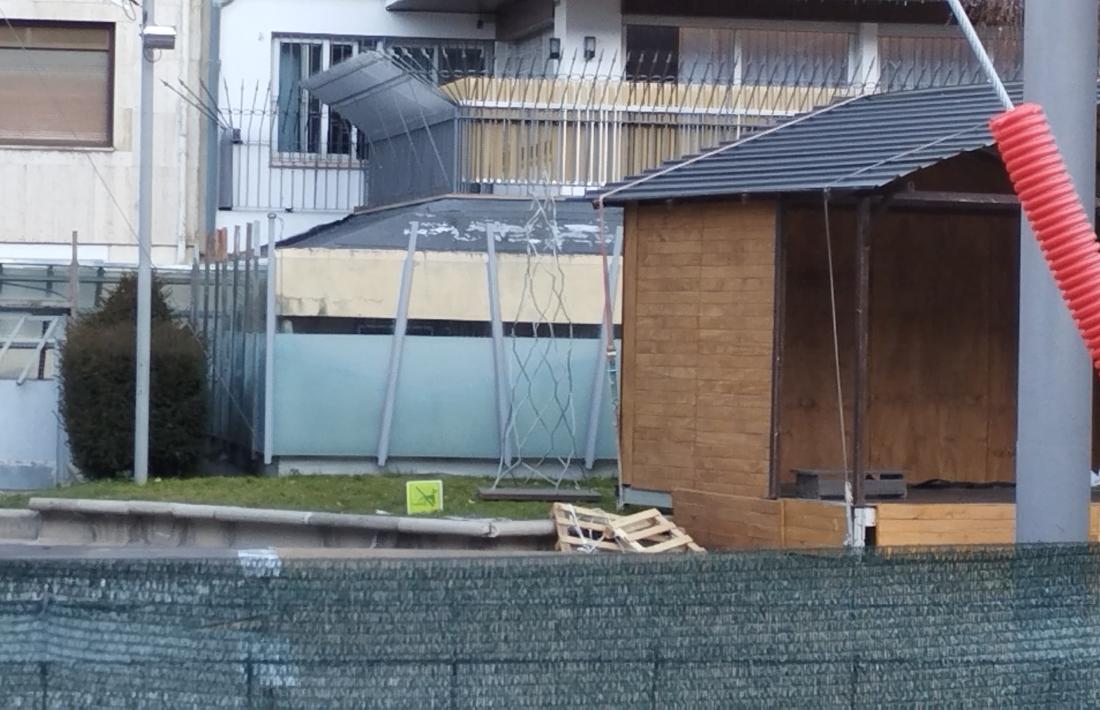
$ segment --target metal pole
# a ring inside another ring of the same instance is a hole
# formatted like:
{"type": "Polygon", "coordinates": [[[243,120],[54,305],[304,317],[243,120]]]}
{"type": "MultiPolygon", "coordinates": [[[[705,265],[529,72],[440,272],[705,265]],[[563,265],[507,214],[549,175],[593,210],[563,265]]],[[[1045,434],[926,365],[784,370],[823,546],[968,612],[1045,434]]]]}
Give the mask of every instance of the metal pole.
{"type": "Polygon", "coordinates": [[[78,230],[72,230],[72,248],[69,281],[70,317],[74,323],[78,315],[79,307],[79,276],[78,271],[79,267],[78,252],[78,230]]]}
{"type": "Polygon", "coordinates": [[[266,273],[265,336],[264,371],[264,433],[263,452],[265,465],[269,465],[273,462],[274,426],[274,359],[276,316],[276,241],[275,236],[276,214],[268,213],[267,262],[266,273]]]}
{"type": "Polygon", "coordinates": [[[607,368],[608,364],[608,343],[615,342],[608,335],[614,333],[614,314],[623,239],[623,229],[620,225],[616,231],[613,247],[612,261],[609,267],[608,285],[610,300],[607,309],[601,309],[603,313],[600,332],[600,341],[597,347],[597,360],[592,382],[585,454],[585,466],[589,471],[594,467],[600,419],[605,388],[609,385],[607,368]]]}
{"type": "MultiPolygon", "coordinates": [[[[1016,474],[1016,540],[1022,543],[1084,542],[1088,539],[1090,492],[1092,389],[1092,370],[1089,356],[1026,220],[1022,220],[1020,250],[1020,296],[1016,474]]],[[[1025,9],[1024,40],[1024,100],[1042,104],[1078,193],[1092,218],[1095,196],[1097,37],[1097,0],[1028,0],[1025,9]]]]}
{"type": "Polygon", "coordinates": [[[418,222],[410,222],[410,232],[407,253],[402,272],[389,365],[388,377],[382,415],[377,454],[378,466],[385,466],[387,460],[396,394],[404,341],[407,328],[408,307],[419,228],[418,222]]]}
{"type": "MultiPolygon", "coordinates": [[[[970,20],[960,0],[947,0],[964,36],[975,55],[985,74],[991,83],[1003,107],[1007,110],[1013,109],[1013,103],[1006,89],[997,72],[995,67],[978,34],[970,20]]],[[[1049,0],[1043,4],[1044,9],[1050,4],[1049,0]]],[[[1028,0],[1029,6],[1033,0],[1028,0]]]]}
{"type": "Polygon", "coordinates": [[[80,276],[78,272],[80,268],[80,261],[78,257],[76,248],[77,242],[77,232],[74,228],[73,233],[73,259],[69,263],[69,317],[75,321],[80,308],[80,276]]]}
{"type": "MultiPolygon", "coordinates": [[[[134,452],[133,472],[135,484],[144,485],[148,477],[149,441],[149,413],[152,269],[151,258],[151,221],[153,138],[153,92],[154,68],[152,51],[142,49],[140,104],[139,192],[138,246],[139,258],[136,326],[134,452]]],[[[143,18],[143,30],[154,23],[154,0],[145,0],[142,4],[143,18]]]]}
{"type": "Polygon", "coordinates": [[[498,266],[495,241],[496,237],[496,227],[489,225],[486,231],[487,274],[489,305],[493,346],[494,380],[496,388],[499,442],[501,459],[504,466],[510,466],[512,461],[511,450],[511,443],[507,435],[509,411],[509,377],[507,377],[503,328],[500,305],[498,266]]]}
{"type": "MultiPolygon", "coordinates": [[[[249,372],[250,364],[253,360],[251,350],[253,344],[252,333],[252,289],[251,278],[254,238],[258,241],[260,230],[260,222],[248,222],[246,229],[246,241],[243,261],[244,265],[242,309],[240,333],[241,345],[241,384],[240,388],[241,402],[241,418],[245,419],[243,401],[250,388],[254,393],[257,384],[249,372]]],[[[252,412],[245,425],[247,432],[241,432],[249,436],[249,457],[257,448],[255,421],[255,399],[252,412]]]]}

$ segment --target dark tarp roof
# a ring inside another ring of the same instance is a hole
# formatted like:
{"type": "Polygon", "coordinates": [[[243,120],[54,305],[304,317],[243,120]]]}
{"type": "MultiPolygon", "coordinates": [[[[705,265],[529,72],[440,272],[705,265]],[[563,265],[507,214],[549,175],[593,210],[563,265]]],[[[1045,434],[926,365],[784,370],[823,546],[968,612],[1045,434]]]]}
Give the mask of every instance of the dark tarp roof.
{"type": "MultiPolygon", "coordinates": [[[[497,251],[523,254],[527,250],[529,240],[540,241],[550,238],[543,219],[538,216],[534,200],[463,196],[456,195],[390,207],[352,215],[338,221],[316,227],[302,234],[279,242],[279,248],[381,249],[407,250],[409,225],[413,220],[419,222],[418,249],[422,251],[485,252],[485,235],[490,224],[497,229],[497,251]]],[[[597,214],[586,200],[562,200],[553,204],[558,228],[559,252],[569,254],[599,254],[597,214]]],[[[610,244],[621,221],[621,209],[605,210],[605,243],[610,244]]]]}
{"type": "MultiPolygon", "coordinates": [[[[950,157],[994,144],[986,122],[1002,109],[991,87],[984,84],[880,94],[844,100],[714,150],[668,163],[633,178],[607,187],[603,192],[606,204],[621,204],[628,201],[741,194],[772,194],[825,190],[874,189],[950,157]],[[634,185],[630,184],[649,175],[656,176],[634,185]]],[[[1015,84],[1008,87],[1015,102],[1022,98],[1022,86],[1015,84]]]]}

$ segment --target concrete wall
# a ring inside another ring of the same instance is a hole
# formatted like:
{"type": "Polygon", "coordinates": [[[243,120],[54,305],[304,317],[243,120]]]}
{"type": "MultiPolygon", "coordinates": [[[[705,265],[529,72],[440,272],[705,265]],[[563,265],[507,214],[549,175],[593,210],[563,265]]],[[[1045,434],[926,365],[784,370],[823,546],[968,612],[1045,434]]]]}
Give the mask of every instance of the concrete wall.
{"type": "MultiPolygon", "coordinates": [[[[278,312],[283,316],[317,316],[371,318],[394,318],[405,252],[393,250],[324,249],[284,249],[279,251],[278,271],[278,312]]],[[[571,255],[560,257],[562,275],[548,267],[537,270],[527,291],[527,259],[526,255],[498,254],[502,319],[524,321],[543,320],[531,303],[538,302],[544,309],[556,303],[555,288],[562,289],[564,309],[573,323],[598,324],[602,319],[604,296],[599,255],[571,255]]],[[[409,306],[410,319],[489,321],[485,254],[474,253],[434,252],[417,252],[409,306]]],[[[616,298],[615,320],[619,321],[621,298],[616,298]]]]}
{"type": "Polygon", "coordinates": [[[554,34],[562,40],[562,59],[560,68],[563,73],[605,76],[618,71],[622,64],[623,52],[623,24],[619,0],[560,0],[555,10],[554,34]],[[588,62],[584,58],[584,40],[585,36],[594,36],[596,40],[596,57],[588,62]]]}
{"type": "MultiPolygon", "coordinates": [[[[78,230],[81,261],[137,262],[136,236],[137,214],[140,41],[137,24],[116,3],[88,0],[5,0],[2,7],[6,18],[109,22],[115,24],[113,144],[105,148],[0,146],[0,259],[69,259],[72,230],[78,230]]],[[[204,0],[161,0],[157,4],[156,22],[177,28],[177,50],[162,53],[156,65],[153,233],[153,258],[158,264],[185,262],[187,246],[195,237],[201,201],[202,120],[198,112],[161,84],[161,79],[177,87],[181,81],[197,91],[202,64],[204,0]]],[[[64,97],[59,97],[58,111],[64,111],[64,97]]]]}

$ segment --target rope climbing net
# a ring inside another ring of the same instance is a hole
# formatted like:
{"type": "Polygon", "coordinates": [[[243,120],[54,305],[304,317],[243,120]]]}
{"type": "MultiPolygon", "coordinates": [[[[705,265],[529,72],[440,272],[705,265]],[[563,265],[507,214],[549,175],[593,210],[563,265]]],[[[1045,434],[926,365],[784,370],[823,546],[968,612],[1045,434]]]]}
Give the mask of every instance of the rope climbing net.
{"type": "Polygon", "coordinates": [[[510,445],[502,455],[494,487],[507,477],[529,483],[539,481],[558,487],[575,471],[577,421],[574,392],[574,325],[566,304],[566,275],[562,262],[562,238],[558,223],[555,198],[547,187],[543,194],[532,194],[531,211],[522,235],[525,248],[524,279],[517,309],[511,325],[507,361],[511,373],[508,415],[505,436],[510,445]]]}

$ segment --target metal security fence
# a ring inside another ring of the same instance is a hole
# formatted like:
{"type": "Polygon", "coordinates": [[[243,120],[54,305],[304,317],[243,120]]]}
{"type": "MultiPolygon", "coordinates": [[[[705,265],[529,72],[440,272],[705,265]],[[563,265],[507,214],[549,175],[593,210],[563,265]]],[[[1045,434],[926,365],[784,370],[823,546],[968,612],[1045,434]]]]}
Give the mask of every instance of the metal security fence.
{"type": "Polygon", "coordinates": [[[193,264],[191,321],[193,330],[201,337],[207,355],[209,404],[209,432],[215,439],[248,454],[270,454],[270,443],[265,438],[270,383],[268,379],[270,345],[274,336],[274,250],[266,246],[272,243],[273,225],[269,220],[265,230],[258,221],[232,230],[221,229],[207,239],[201,254],[193,264]]]}
{"type": "MultiPolygon", "coordinates": [[[[70,454],[60,414],[59,355],[71,317],[92,310],[110,294],[123,276],[133,270],[132,266],[99,264],[12,262],[0,264],[0,439],[0,490],[35,490],[62,483],[71,477],[70,454]]],[[[183,268],[158,268],[157,274],[172,307],[178,314],[186,313],[190,304],[190,274],[183,268]]]]}
{"type": "Polygon", "coordinates": [[[1094,707],[1100,704],[1100,585],[1100,549],[1079,547],[996,549],[717,554],[693,556],[519,556],[451,559],[282,559],[273,551],[243,551],[221,559],[10,559],[0,566],[0,692],[6,707],[63,708],[442,708],[1021,707],[1094,707]]]}
{"type": "MultiPolygon", "coordinates": [[[[529,186],[553,186],[559,193],[572,196],[743,136],[843,98],[917,88],[985,83],[985,77],[963,39],[947,28],[886,29],[870,43],[847,26],[832,32],[750,28],[681,27],[676,50],[631,42],[629,27],[626,50],[551,57],[543,47],[510,47],[502,43],[495,54],[485,46],[404,47],[397,51],[378,40],[357,43],[352,38],[283,38],[280,46],[341,50],[309,59],[297,48],[292,73],[272,81],[226,84],[217,92],[205,86],[183,97],[221,127],[220,208],[340,212],[396,200],[378,197],[390,185],[378,183],[370,161],[420,137],[424,115],[413,110],[403,118],[403,129],[371,139],[369,127],[383,125],[394,106],[381,100],[368,123],[355,124],[304,88],[298,76],[319,74],[376,48],[404,72],[454,105],[454,151],[444,149],[451,137],[429,139],[439,145],[420,144],[418,158],[384,173],[382,183],[401,183],[412,171],[422,171],[438,147],[453,192],[523,195],[529,186]]],[[[985,38],[1002,77],[1018,79],[1023,45],[1015,29],[990,30],[985,38]]]]}

